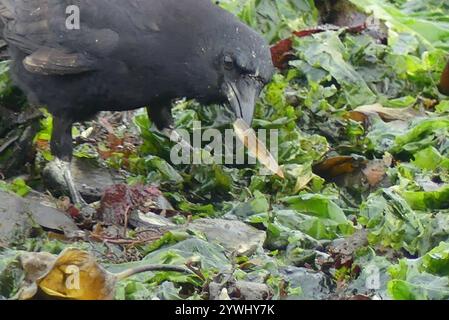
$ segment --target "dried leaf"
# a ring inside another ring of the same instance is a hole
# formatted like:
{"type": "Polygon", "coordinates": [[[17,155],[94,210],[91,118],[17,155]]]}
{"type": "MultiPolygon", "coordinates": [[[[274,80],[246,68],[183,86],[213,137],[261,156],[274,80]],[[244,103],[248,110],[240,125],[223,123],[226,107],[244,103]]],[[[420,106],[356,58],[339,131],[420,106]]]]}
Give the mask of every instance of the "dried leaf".
{"type": "Polygon", "coordinates": [[[391,155],[387,155],[381,160],[376,160],[370,161],[362,171],[371,187],[374,187],[378,185],[382,182],[386,175],[388,168],[392,165],[393,159],[391,155]]]}
{"type": "MultiPolygon", "coordinates": [[[[292,33],[293,37],[279,41],[271,47],[271,53],[273,62],[275,66],[280,69],[284,69],[288,66],[288,62],[294,59],[295,55],[293,51],[293,38],[296,37],[301,38],[328,31],[337,31],[342,28],[330,25],[326,25],[315,28],[296,31],[292,33]]],[[[365,24],[344,28],[345,31],[351,33],[355,34],[360,33],[366,29],[366,24],[365,24]]]]}
{"type": "Polygon", "coordinates": [[[439,85],[439,89],[442,94],[449,95],[449,62],[448,62],[441,76],[441,79],[439,85]]]}
{"type": "Polygon", "coordinates": [[[369,115],[373,114],[377,114],[385,121],[392,121],[399,120],[406,121],[420,116],[420,113],[412,108],[386,108],[379,104],[369,105],[361,106],[349,113],[349,118],[353,120],[362,122],[366,120],[369,115]]]}
{"type": "Polygon", "coordinates": [[[17,296],[18,299],[30,299],[34,297],[37,292],[38,287],[46,294],[51,297],[64,299],[85,300],[110,300],[114,298],[115,294],[115,289],[117,282],[124,279],[139,273],[150,271],[171,271],[192,274],[192,272],[186,268],[166,265],[152,265],[142,266],[127,270],[121,273],[115,274],[109,272],[102,267],[90,253],[76,248],[67,248],[58,257],[47,253],[24,253],[20,260],[26,275],[25,284],[22,288],[17,296]]]}
{"type": "Polygon", "coordinates": [[[234,129],[238,138],[239,138],[248,149],[250,154],[254,157],[258,159],[265,167],[275,174],[282,178],[285,178],[284,174],[278,163],[267,149],[265,145],[256,137],[254,130],[250,128],[246,122],[239,118],[234,124],[234,129]]]}
{"type": "Polygon", "coordinates": [[[59,256],[49,272],[37,281],[39,286],[46,294],[51,296],[68,299],[85,300],[109,300],[114,298],[114,293],[116,281],[116,277],[102,268],[90,254],[84,251],[77,249],[67,249],[59,256]]]}
{"type": "Polygon", "coordinates": [[[327,179],[331,179],[345,174],[353,173],[356,169],[360,168],[360,160],[355,158],[351,156],[336,156],[338,157],[329,158],[318,164],[314,168],[314,170],[318,175],[327,179]]]}
{"type": "Polygon", "coordinates": [[[37,280],[40,278],[51,269],[56,260],[56,256],[52,255],[48,253],[43,253],[39,252],[37,253],[23,253],[20,257],[20,262],[25,274],[24,284],[17,294],[15,298],[22,300],[26,300],[30,299],[34,297],[38,290],[37,280]]]}
{"type": "Polygon", "coordinates": [[[342,183],[341,178],[350,180],[345,180],[344,184],[352,184],[367,182],[372,187],[376,186],[384,180],[388,168],[393,164],[393,159],[390,154],[386,154],[383,159],[377,160],[372,160],[368,161],[363,158],[358,158],[351,156],[340,156],[327,159],[320,163],[314,167],[314,172],[327,180],[335,180],[335,178],[339,178],[338,182],[342,183]]]}

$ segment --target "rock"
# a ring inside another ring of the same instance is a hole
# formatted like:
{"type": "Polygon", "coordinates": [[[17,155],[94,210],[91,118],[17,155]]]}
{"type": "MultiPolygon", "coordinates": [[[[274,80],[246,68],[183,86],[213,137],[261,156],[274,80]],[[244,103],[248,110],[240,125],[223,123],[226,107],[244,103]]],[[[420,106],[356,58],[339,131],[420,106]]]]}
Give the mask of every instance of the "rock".
{"type": "Polygon", "coordinates": [[[87,159],[81,159],[75,158],[72,164],[72,171],[75,182],[84,199],[94,202],[100,200],[103,193],[106,188],[115,184],[124,182],[124,179],[116,171],[102,167],[100,167],[94,162],[87,159]]]}
{"type": "Polygon", "coordinates": [[[300,287],[303,293],[299,296],[293,296],[289,297],[290,299],[303,300],[315,300],[319,299],[323,300],[328,299],[331,293],[331,283],[329,279],[322,273],[317,272],[304,268],[300,268],[289,266],[280,271],[281,273],[288,282],[292,288],[296,288],[300,287]]]}
{"type": "Polygon", "coordinates": [[[6,192],[0,191],[0,242],[9,243],[18,235],[26,236],[26,233],[32,229],[37,224],[46,229],[63,232],[70,234],[76,234],[80,231],[74,222],[62,212],[50,207],[43,205],[37,201],[28,199],[24,199],[12,194],[6,192]]]}
{"type": "Polygon", "coordinates": [[[236,252],[240,255],[251,255],[256,252],[256,250],[264,245],[266,238],[266,232],[258,230],[242,222],[234,220],[212,219],[200,219],[195,221],[188,226],[190,230],[203,233],[210,242],[214,242],[219,244],[229,251],[236,252]]]}
{"type": "Polygon", "coordinates": [[[214,282],[209,283],[209,300],[229,300],[233,299],[242,300],[256,300],[254,301],[266,300],[272,297],[272,294],[270,289],[266,284],[254,282],[244,281],[237,281],[233,280],[229,282],[224,285],[220,283],[214,282]]]}
{"type": "Polygon", "coordinates": [[[344,267],[351,269],[356,252],[361,248],[368,246],[368,231],[363,229],[362,230],[358,230],[350,237],[343,239],[337,239],[332,242],[327,249],[334,261],[335,266],[334,267],[338,269],[344,267]]]}
{"type": "MultiPolygon", "coordinates": [[[[104,191],[111,186],[123,182],[124,180],[119,174],[112,170],[98,166],[96,162],[89,159],[84,159],[74,158],[71,167],[72,175],[78,190],[81,194],[84,200],[90,203],[95,202],[100,200],[104,191]]],[[[69,195],[68,189],[62,176],[56,176],[53,174],[54,170],[50,170],[50,167],[54,164],[50,162],[44,171],[43,178],[45,186],[56,196],[69,195]]]]}
{"type": "Polygon", "coordinates": [[[266,284],[244,281],[238,281],[235,283],[235,287],[240,294],[240,300],[266,300],[272,296],[270,288],[266,284]]]}
{"type": "Polygon", "coordinates": [[[222,299],[224,291],[227,292],[224,294],[228,297],[229,297],[228,293],[226,289],[227,288],[223,288],[223,284],[213,282],[209,284],[209,300],[231,300],[230,299],[222,299]]]}
{"type": "MultiPolygon", "coordinates": [[[[25,98],[19,89],[11,85],[11,81],[2,81],[2,99],[0,109],[0,172],[2,177],[8,179],[31,171],[29,164],[34,162],[36,151],[34,142],[34,138],[40,129],[40,120],[43,114],[36,107],[30,106],[26,102],[25,98]]],[[[0,40],[0,61],[5,51],[4,42],[0,40]]],[[[1,77],[6,76],[7,69],[3,63],[1,73],[1,77]]]]}
{"type": "Polygon", "coordinates": [[[321,0],[316,2],[317,9],[319,10],[320,22],[321,25],[325,25],[329,24],[341,27],[351,27],[364,26],[364,32],[381,43],[386,44],[388,39],[389,29],[386,23],[371,16],[369,16],[362,10],[352,2],[347,0],[321,0]]]}
{"type": "Polygon", "coordinates": [[[176,225],[166,218],[151,212],[143,213],[138,210],[134,210],[131,214],[129,218],[129,225],[135,228],[141,228],[146,229],[144,228],[151,227],[156,228],[162,230],[167,230],[172,229],[176,227],[176,225]]]}
{"type": "Polygon", "coordinates": [[[4,177],[8,178],[20,174],[24,173],[27,164],[33,161],[35,156],[35,149],[33,144],[33,140],[39,130],[39,121],[35,120],[37,122],[23,128],[22,127],[11,130],[10,134],[4,139],[0,139],[0,155],[2,158],[0,165],[0,171],[4,177]]]}
{"type": "Polygon", "coordinates": [[[322,23],[326,23],[335,25],[345,27],[360,25],[364,24],[368,16],[364,13],[353,4],[349,1],[345,0],[335,0],[333,1],[325,0],[318,2],[317,6],[320,12],[320,18],[322,23]]]}

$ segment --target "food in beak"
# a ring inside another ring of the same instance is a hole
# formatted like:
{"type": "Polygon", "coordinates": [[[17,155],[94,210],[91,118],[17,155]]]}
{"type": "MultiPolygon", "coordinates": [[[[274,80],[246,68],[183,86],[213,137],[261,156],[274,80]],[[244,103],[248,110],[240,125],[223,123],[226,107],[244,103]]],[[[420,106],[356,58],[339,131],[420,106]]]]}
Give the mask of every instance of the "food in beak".
{"type": "Polygon", "coordinates": [[[255,132],[244,120],[240,118],[234,122],[234,129],[238,138],[247,148],[251,156],[257,158],[262,165],[263,165],[274,174],[284,179],[285,177],[283,172],[278,163],[273,156],[267,149],[264,143],[260,141],[257,137],[255,132]]]}

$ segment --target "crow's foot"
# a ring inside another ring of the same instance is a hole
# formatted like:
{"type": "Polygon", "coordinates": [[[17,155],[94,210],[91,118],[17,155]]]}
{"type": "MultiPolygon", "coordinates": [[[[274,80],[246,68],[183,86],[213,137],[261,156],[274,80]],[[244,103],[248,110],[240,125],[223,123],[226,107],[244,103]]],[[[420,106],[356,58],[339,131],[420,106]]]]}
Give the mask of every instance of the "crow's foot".
{"type": "Polygon", "coordinates": [[[71,199],[75,206],[79,208],[83,220],[91,220],[96,210],[90,206],[83,198],[77,189],[71,172],[71,163],[57,158],[46,165],[43,173],[44,180],[48,181],[51,189],[59,194],[64,194],[69,195],[71,199]]]}

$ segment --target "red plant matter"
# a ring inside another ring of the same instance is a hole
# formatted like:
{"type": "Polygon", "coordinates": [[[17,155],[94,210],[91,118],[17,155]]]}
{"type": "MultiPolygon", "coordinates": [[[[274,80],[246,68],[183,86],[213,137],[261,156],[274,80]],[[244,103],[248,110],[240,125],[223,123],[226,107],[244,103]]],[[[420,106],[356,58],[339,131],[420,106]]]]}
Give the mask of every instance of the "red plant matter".
{"type": "Polygon", "coordinates": [[[106,189],[101,200],[101,205],[97,214],[97,218],[107,224],[120,225],[125,225],[129,214],[136,209],[146,212],[157,203],[158,199],[162,194],[160,190],[154,187],[142,186],[143,185],[131,186],[123,184],[118,184],[106,189]]]}
{"type": "Polygon", "coordinates": [[[121,154],[123,157],[123,168],[129,168],[129,159],[131,155],[135,152],[135,143],[134,138],[131,134],[126,134],[122,137],[120,137],[115,133],[114,126],[105,118],[100,118],[99,122],[107,132],[104,140],[106,144],[106,146],[102,148],[98,146],[97,150],[100,156],[104,160],[111,158],[115,154],[121,154]]]}
{"type": "Polygon", "coordinates": [[[444,70],[440,80],[439,89],[442,94],[449,95],[449,62],[448,62],[444,70]]]}
{"type": "Polygon", "coordinates": [[[71,205],[66,211],[70,216],[71,218],[75,220],[80,219],[81,215],[80,210],[73,205],[71,205]]]}
{"type": "MultiPolygon", "coordinates": [[[[293,46],[293,37],[282,40],[277,43],[271,47],[271,51],[273,62],[276,67],[280,69],[284,69],[288,66],[288,62],[294,58],[294,53],[292,52],[293,46]]],[[[309,36],[327,31],[337,31],[342,28],[335,26],[320,26],[320,27],[298,31],[293,32],[293,36],[301,38],[309,36]]],[[[367,29],[367,24],[357,25],[357,26],[349,27],[342,29],[346,32],[353,33],[360,33],[367,29]]]]}

